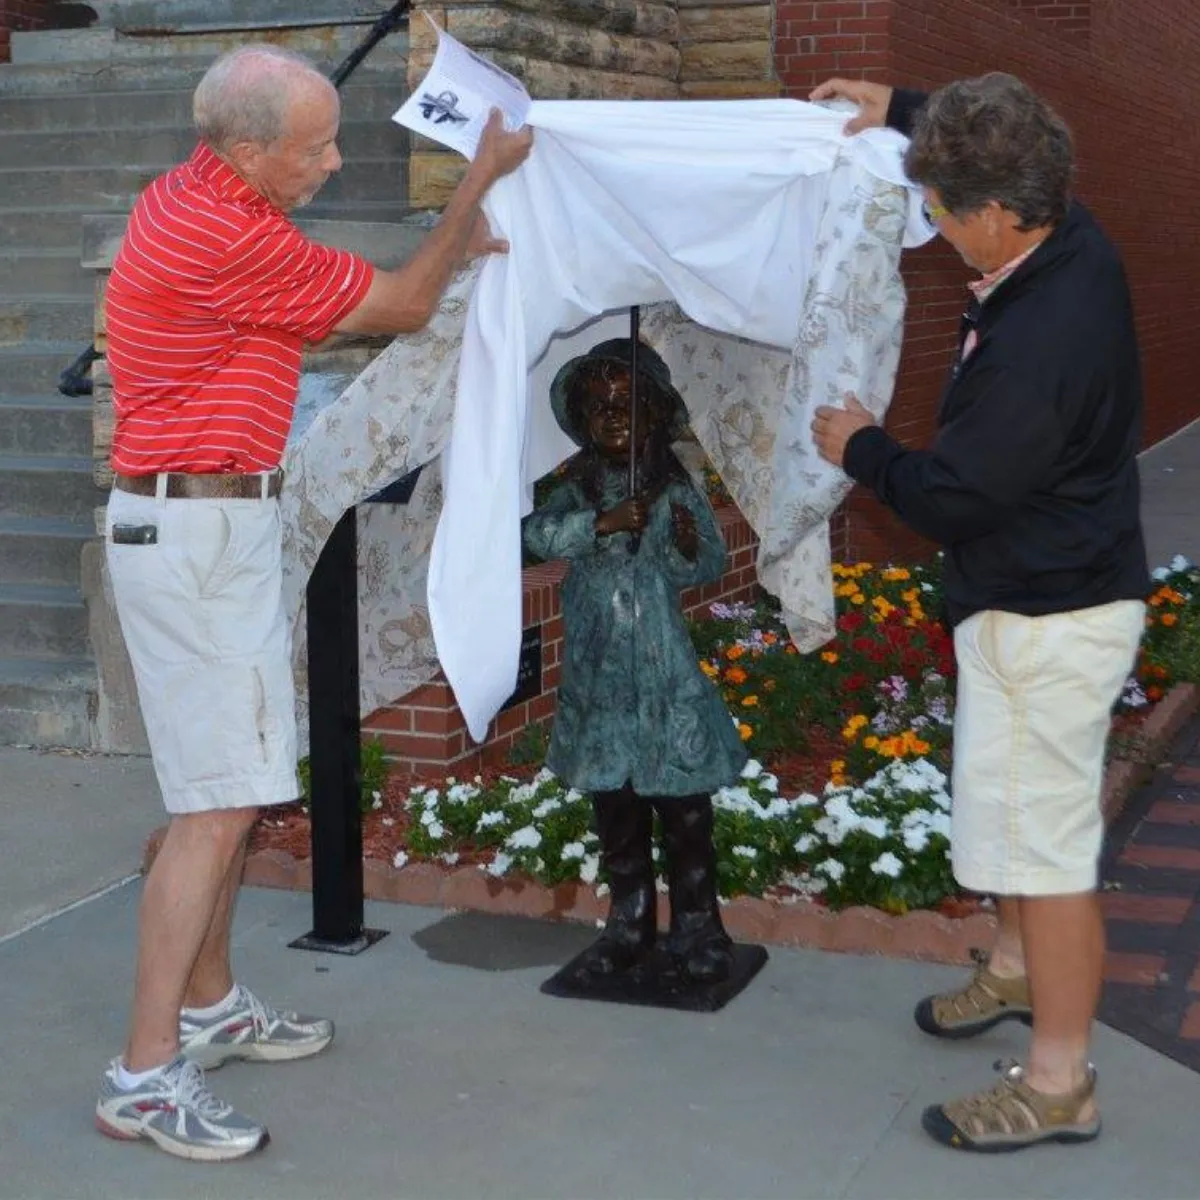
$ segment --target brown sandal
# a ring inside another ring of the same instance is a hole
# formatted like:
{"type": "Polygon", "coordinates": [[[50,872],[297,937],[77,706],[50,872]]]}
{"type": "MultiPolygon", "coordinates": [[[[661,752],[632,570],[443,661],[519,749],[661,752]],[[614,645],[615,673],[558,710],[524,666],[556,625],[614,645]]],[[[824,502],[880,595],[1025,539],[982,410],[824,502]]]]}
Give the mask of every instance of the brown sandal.
{"type": "Polygon", "coordinates": [[[966,984],[952,991],[927,997],[919,1002],[914,1012],[914,1020],[925,1033],[945,1039],[961,1039],[979,1034],[1008,1019],[1018,1019],[1027,1024],[1033,1023],[1027,977],[1003,978],[991,973],[988,967],[986,955],[976,949],[972,954],[978,965],[974,973],[966,984]]]}
{"type": "Polygon", "coordinates": [[[996,1063],[1003,1076],[999,1082],[989,1089],[946,1104],[927,1108],[922,1115],[922,1127],[938,1142],[955,1149],[987,1153],[1014,1151],[1045,1142],[1080,1143],[1094,1140],[1102,1130],[1099,1114],[1083,1121],[1079,1115],[1094,1097],[1097,1072],[1089,1065],[1087,1081],[1074,1091],[1064,1094],[1048,1094],[1033,1090],[1025,1080],[1023,1068],[1013,1061],[996,1063]]]}

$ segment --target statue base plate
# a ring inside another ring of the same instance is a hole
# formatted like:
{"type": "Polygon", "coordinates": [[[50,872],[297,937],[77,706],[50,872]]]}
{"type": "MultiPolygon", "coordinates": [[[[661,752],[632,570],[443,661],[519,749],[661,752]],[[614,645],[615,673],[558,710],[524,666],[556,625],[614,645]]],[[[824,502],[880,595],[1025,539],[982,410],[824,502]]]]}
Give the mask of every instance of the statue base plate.
{"type": "Polygon", "coordinates": [[[668,954],[659,947],[647,960],[622,973],[610,976],[593,975],[581,969],[582,954],[569,962],[540,987],[542,993],[561,998],[589,1000],[690,1011],[714,1012],[723,1008],[746,987],[768,961],[767,951],[761,946],[735,943],[733,962],[729,976],[721,982],[711,984],[697,983],[682,977],[668,954]]]}

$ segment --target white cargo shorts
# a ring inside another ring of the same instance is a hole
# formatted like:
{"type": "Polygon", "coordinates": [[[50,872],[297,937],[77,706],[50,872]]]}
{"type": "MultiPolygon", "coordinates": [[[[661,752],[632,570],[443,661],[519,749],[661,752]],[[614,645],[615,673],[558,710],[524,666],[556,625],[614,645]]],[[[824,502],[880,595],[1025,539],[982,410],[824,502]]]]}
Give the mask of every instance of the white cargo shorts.
{"type": "Polygon", "coordinates": [[[120,624],[133,666],[142,713],[165,806],[173,814],[276,804],[297,799],[296,732],[290,637],[282,606],[281,521],[276,499],[166,499],[160,486],[158,497],[112,491],[106,515],[106,553],[120,624]]]}

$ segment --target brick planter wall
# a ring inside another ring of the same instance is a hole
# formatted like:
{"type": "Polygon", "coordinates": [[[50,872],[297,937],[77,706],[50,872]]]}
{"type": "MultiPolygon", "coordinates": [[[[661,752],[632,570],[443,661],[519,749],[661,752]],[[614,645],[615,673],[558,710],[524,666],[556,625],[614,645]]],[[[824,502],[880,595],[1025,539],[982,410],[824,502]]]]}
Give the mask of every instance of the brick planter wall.
{"type": "MultiPolygon", "coordinates": [[[[448,773],[471,774],[486,764],[501,764],[515,741],[527,727],[547,723],[554,715],[557,683],[561,667],[563,626],[558,587],[567,570],[562,561],[529,568],[524,573],[524,628],[541,627],[542,669],[540,687],[534,696],[501,712],[491,725],[483,743],[476,745],[470,740],[463,717],[443,676],[369,715],[362,723],[364,737],[376,737],[382,742],[389,757],[400,769],[429,777],[440,777],[448,773]]],[[[728,553],[725,575],[716,583],[686,590],[681,599],[687,617],[702,617],[711,603],[753,599],[757,588],[755,562],[759,545],[755,534],[737,509],[725,508],[717,512],[728,553]]]]}

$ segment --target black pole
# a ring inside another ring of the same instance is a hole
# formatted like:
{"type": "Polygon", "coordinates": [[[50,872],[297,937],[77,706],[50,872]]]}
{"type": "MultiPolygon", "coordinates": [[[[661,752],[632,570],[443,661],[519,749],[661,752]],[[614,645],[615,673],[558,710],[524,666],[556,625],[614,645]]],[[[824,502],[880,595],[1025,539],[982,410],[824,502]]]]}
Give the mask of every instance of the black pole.
{"type": "MultiPolygon", "coordinates": [[[[635,498],[638,492],[638,429],[637,424],[639,397],[638,375],[639,369],[640,307],[635,305],[630,309],[630,336],[631,340],[630,361],[630,391],[628,485],[630,499],[635,498]]],[[[636,532],[631,533],[630,552],[636,554],[640,546],[640,533],[636,532]]]]}
{"type": "Polygon", "coordinates": [[[357,564],[356,508],[351,508],[342,516],[329,537],[314,568],[306,590],[309,690],[313,930],[289,945],[296,948],[357,955],[386,933],[364,928],[361,796],[358,579],[357,564]]]}

